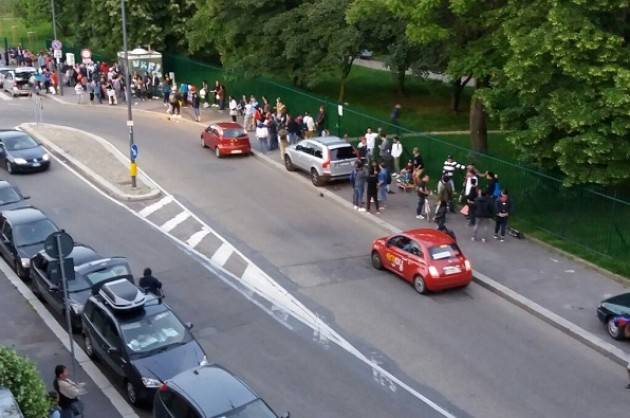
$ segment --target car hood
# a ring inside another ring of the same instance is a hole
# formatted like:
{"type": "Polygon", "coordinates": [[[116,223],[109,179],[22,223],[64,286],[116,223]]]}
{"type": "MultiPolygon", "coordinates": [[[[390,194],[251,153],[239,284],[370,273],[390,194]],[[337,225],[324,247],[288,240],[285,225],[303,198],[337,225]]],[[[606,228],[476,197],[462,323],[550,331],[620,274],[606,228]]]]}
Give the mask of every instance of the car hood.
{"type": "Polygon", "coordinates": [[[142,376],[155,378],[162,382],[182,372],[198,366],[204,356],[204,352],[198,343],[194,339],[183,345],[177,346],[163,352],[159,352],[153,355],[132,360],[133,364],[138,370],[142,376]]]}
{"type": "Polygon", "coordinates": [[[81,305],[81,312],[82,310],[84,305],[91,294],[92,293],[91,288],[83,290],[70,292],[69,297],[74,303],[81,305]]]}
{"type": "Polygon", "coordinates": [[[28,160],[34,159],[35,158],[39,158],[43,157],[44,153],[45,153],[41,146],[25,149],[8,151],[9,155],[14,158],[22,158],[28,160]]]}
{"type": "Polygon", "coordinates": [[[630,315],[630,293],[626,293],[617,295],[603,301],[601,305],[618,315],[630,315]]]}
{"type": "Polygon", "coordinates": [[[0,204],[0,210],[8,210],[26,207],[29,206],[25,201],[21,200],[22,201],[8,203],[6,204],[0,204]]]}
{"type": "Polygon", "coordinates": [[[42,243],[39,243],[31,245],[18,247],[17,250],[18,255],[22,258],[29,258],[29,259],[35,256],[39,251],[43,249],[44,244],[42,243]]]}

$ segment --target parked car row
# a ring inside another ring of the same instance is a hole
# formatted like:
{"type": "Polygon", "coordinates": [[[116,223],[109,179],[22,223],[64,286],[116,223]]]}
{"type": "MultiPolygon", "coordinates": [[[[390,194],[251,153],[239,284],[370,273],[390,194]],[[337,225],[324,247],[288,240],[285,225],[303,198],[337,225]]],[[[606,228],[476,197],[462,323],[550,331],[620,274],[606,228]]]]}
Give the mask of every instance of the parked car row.
{"type": "Polygon", "coordinates": [[[221,366],[209,364],[206,354],[191,332],[193,325],[182,321],[168,304],[164,303],[162,295],[154,295],[137,287],[127,258],[102,255],[88,245],[76,243],[68,257],[72,259],[72,274],[67,274],[67,300],[61,278],[59,261],[49,256],[44,248],[45,239],[60,228],[42,211],[25,203],[27,199],[18,188],[5,181],[0,181],[0,254],[13,268],[19,277],[29,283],[34,292],[53,312],[62,318],[69,308],[73,331],[81,336],[87,356],[102,362],[122,384],[128,401],[134,405],[153,405],[154,418],[208,418],[212,417],[265,418],[278,418],[277,414],[243,382],[221,366]]]}

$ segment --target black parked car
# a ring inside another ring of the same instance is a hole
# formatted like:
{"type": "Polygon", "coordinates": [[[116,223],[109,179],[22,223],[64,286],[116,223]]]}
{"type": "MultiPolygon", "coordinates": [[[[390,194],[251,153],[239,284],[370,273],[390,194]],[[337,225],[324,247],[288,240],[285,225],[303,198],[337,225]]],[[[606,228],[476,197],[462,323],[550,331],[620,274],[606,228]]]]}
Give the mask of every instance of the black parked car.
{"type": "Polygon", "coordinates": [[[103,361],[123,381],[127,398],[131,404],[138,404],[153,398],[155,392],[162,382],[184,371],[207,363],[206,357],[202,348],[189,331],[193,324],[183,324],[172,310],[158,298],[143,292],[126,279],[113,279],[104,281],[93,287],[93,294],[86,303],[81,317],[86,353],[103,361]]]}
{"type": "MultiPolygon", "coordinates": [[[[255,393],[243,382],[225,369],[216,365],[205,365],[186,371],[168,380],[155,395],[153,413],[153,418],[212,418],[216,417],[227,418],[278,418],[277,414],[255,393]]],[[[289,418],[291,414],[287,413],[283,418],[289,418]]]]}
{"type": "Polygon", "coordinates": [[[0,252],[5,259],[14,269],[20,278],[25,279],[29,277],[30,259],[42,249],[46,239],[50,234],[59,230],[57,226],[39,209],[33,207],[17,208],[0,212],[0,252]]]}
{"type": "Polygon", "coordinates": [[[28,196],[24,196],[18,188],[7,181],[0,180],[0,210],[4,210],[27,206],[24,201],[31,198],[28,196]]]}
{"type": "Polygon", "coordinates": [[[607,331],[612,338],[619,340],[630,338],[630,293],[624,293],[609,298],[602,301],[597,309],[598,318],[607,326],[607,331]]]}
{"type": "MultiPolygon", "coordinates": [[[[67,281],[69,303],[71,310],[71,322],[74,331],[79,331],[81,327],[81,315],[85,303],[91,294],[93,286],[113,278],[125,278],[133,282],[132,273],[126,258],[120,257],[106,258],[98,254],[90,247],[77,243],[69,256],[74,260],[74,278],[67,281]]],[[[63,288],[60,277],[59,264],[42,249],[31,261],[30,279],[34,292],[42,298],[55,313],[63,314],[65,310],[63,288]]]]}
{"type": "Polygon", "coordinates": [[[34,139],[25,132],[17,130],[0,130],[0,161],[9,173],[33,171],[40,171],[48,169],[50,165],[50,156],[42,146],[34,139]]]}

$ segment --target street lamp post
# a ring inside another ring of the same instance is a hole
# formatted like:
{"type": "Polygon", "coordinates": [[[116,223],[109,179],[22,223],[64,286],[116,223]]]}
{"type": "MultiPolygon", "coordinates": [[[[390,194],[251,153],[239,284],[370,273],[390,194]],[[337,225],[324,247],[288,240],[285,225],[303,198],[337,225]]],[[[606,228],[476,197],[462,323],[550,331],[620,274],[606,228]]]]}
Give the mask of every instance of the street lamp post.
{"type": "MultiPolygon", "coordinates": [[[[58,85],[59,95],[63,96],[63,83],[61,78],[60,69],[61,59],[57,57],[56,61],[56,65],[57,81],[58,85]]],[[[51,10],[52,16],[53,36],[56,41],[57,40],[56,19],[55,5],[54,0],[51,0],[51,10]]]]}
{"type": "Polygon", "coordinates": [[[124,65],[125,86],[128,111],[128,116],[127,125],[129,129],[130,164],[131,184],[134,189],[136,185],[137,167],[132,149],[134,142],[133,120],[132,113],[131,95],[129,71],[128,46],[126,23],[126,13],[124,4],[125,0],[121,0],[122,29],[123,35],[124,65]]]}

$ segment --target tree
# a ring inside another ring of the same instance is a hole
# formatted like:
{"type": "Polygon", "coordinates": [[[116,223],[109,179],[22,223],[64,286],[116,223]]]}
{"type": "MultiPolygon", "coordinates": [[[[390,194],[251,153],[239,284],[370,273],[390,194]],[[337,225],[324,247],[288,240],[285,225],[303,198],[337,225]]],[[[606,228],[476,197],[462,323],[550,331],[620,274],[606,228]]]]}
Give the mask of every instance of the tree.
{"type": "Polygon", "coordinates": [[[45,386],[34,364],[29,360],[19,355],[13,350],[0,345],[0,387],[6,387],[12,392],[21,410],[26,418],[43,418],[47,416],[49,405],[45,390],[45,386]]]}
{"type": "Polygon", "coordinates": [[[502,26],[503,37],[496,42],[509,45],[505,50],[506,63],[496,80],[495,88],[485,93],[485,101],[507,127],[517,130],[509,138],[526,159],[546,168],[560,168],[565,175],[565,185],[584,183],[617,184],[630,180],[630,49],[628,43],[630,36],[630,8],[626,0],[605,0],[586,2],[575,0],[560,2],[549,0],[524,1],[511,0],[502,26]]]}

